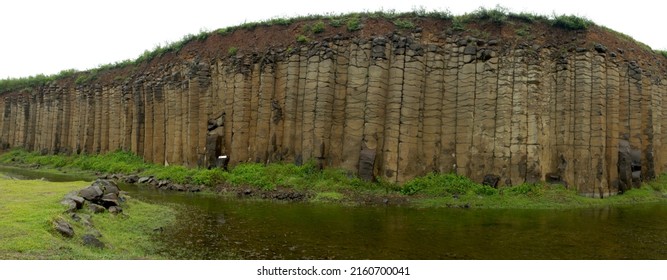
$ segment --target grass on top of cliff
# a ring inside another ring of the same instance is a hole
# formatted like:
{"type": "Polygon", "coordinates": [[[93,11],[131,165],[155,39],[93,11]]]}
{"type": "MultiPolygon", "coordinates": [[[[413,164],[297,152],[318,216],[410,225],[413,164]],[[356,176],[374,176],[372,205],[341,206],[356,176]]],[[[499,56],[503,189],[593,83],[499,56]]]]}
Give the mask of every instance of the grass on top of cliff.
{"type": "Polygon", "coordinates": [[[431,173],[424,176],[415,178],[401,185],[384,181],[374,182],[367,182],[341,169],[329,169],[319,170],[314,163],[299,165],[284,163],[261,164],[257,163],[244,163],[236,166],[228,172],[218,169],[187,168],[182,166],[164,166],[147,163],[140,157],[128,152],[119,151],[101,155],[41,155],[37,153],[16,149],[0,155],[0,163],[18,165],[53,167],[61,169],[72,168],[104,173],[138,174],[144,176],[154,176],[160,180],[169,180],[176,183],[212,186],[223,184],[239,187],[254,187],[264,190],[274,190],[280,187],[315,194],[313,201],[334,202],[359,201],[359,196],[398,197],[411,200],[414,205],[425,207],[502,208],[562,208],[583,207],[663,201],[667,198],[667,175],[645,184],[641,188],[628,191],[624,194],[602,199],[587,198],[578,195],[575,190],[558,185],[524,183],[516,186],[494,188],[482,185],[460,175],[431,173]]]}
{"type": "Polygon", "coordinates": [[[2,196],[0,209],[0,259],[162,259],[167,258],[160,254],[161,245],[152,240],[153,229],[170,224],[175,220],[175,211],[166,206],[150,204],[131,198],[123,204],[123,214],[115,216],[108,213],[92,214],[87,208],[77,211],[79,215],[90,215],[93,226],[101,235],[100,240],[105,244],[105,248],[100,249],[83,245],[82,236],[92,230],[79,222],[72,221],[72,217],[62,212],[67,208],[59,203],[67,193],[84,188],[90,183],[81,181],[73,182],[50,182],[39,180],[16,180],[0,174],[0,192],[2,196]],[[72,225],[75,233],[72,238],[65,238],[55,231],[52,224],[53,219],[63,219],[72,225]]]}
{"type": "MultiPolygon", "coordinates": [[[[573,15],[559,15],[555,14],[548,16],[524,12],[516,13],[500,5],[493,8],[487,8],[481,7],[471,12],[460,15],[454,15],[448,10],[427,10],[423,7],[415,8],[409,12],[398,12],[394,10],[339,14],[328,14],[324,15],[312,14],[287,18],[279,17],[257,22],[247,22],[240,25],[221,28],[213,31],[201,30],[197,33],[184,35],[180,40],[162,44],[156,44],[154,49],[145,51],[135,58],[102,65],[97,68],[84,71],[79,71],[75,69],[67,69],[53,75],[40,74],[28,77],[0,79],[0,94],[7,92],[23,90],[32,90],[48,83],[70,77],[77,84],[86,84],[97,79],[105,71],[129,67],[134,67],[161,57],[169,53],[179,53],[186,45],[196,41],[202,42],[213,36],[226,36],[238,30],[252,30],[258,27],[279,25],[285,26],[304,21],[318,21],[308,30],[313,33],[320,33],[330,27],[346,26],[347,32],[354,32],[363,29],[368,20],[382,19],[390,21],[399,29],[412,29],[419,26],[415,23],[427,18],[452,22],[455,30],[465,30],[468,23],[489,21],[498,24],[504,24],[509,22],[518,21],[527,23],[544,22],[554,27],[569,30],[584,30],[595,24],[588,19],[573,15]]],[[[238,51],[238,47],[234,47],[234,54],[238,51]]],[[[299,38],[307,38],[304,34],[299,38]]]]}

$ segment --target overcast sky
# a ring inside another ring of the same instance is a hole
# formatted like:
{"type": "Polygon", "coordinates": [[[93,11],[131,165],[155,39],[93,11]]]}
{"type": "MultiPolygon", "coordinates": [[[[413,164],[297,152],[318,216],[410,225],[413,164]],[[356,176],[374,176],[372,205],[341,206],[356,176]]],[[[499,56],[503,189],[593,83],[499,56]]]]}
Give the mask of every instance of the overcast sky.
{"type": "Polygon", "coordinates": [[[656,49],[667,49],[667,37],[664,32],[666,24],[664,2],[643,0],[624,1],[621,5],[610,1],[594,1],[570,0],[548,1],[513,0],[504,1],[482,0],[336,0],[330,1],[308,0],[257,1],[253,0],[218,1],[196,0],[160,1],[122,0],[93,1],[73,0],[9,0],[0,2],[0,25],[2,37],[0,44],[0,78],[29,76],[42,73],[49,75],[70,68],[81,70],[94,68],[99,65],[136,58],[146,49],[152,50],[156,45],[179,40],[186,34],[209,30],[277,17],[290,17],[301,15],[385,10],[410,11],[417,7],[451,11],[454,15],[470,12],[482,6],[492,8],[499,4],[515,12],[529,12],[546,15],[557,14],[571,14],[586,17],[597,23],[626,34],[656,49]]]}

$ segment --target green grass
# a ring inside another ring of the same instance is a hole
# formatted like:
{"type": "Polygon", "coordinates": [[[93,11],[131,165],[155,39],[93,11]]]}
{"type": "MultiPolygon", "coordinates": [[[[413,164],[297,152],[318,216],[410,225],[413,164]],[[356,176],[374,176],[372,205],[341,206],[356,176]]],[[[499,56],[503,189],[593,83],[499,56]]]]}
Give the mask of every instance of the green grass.
{"type": "Polygon", "coordinates": [[[323,21],[319,21],[312,25],[311,30],[314,34],[316,34],[321,33],[325,31],[325,25],[323,21]]]}
{"type": "Polygon", "coordinates": [[[345,197],[344,195],[338,192],[332,192],[334,191],[330,192],[323,192],[317,193],[313,201],[318,202],[338,202],[342,201],[345,197]]]}
{"type": "Polygon", "coordinates": [[[306,36],[301,34],[296,36],[296,41],[300,43],[307,43],[311,40],[306,36]]]}
{"type": "Polygon", "coordinates": [[[313,191],[318,192],[335,191],[344,189],[349,190],[367,192],[379,192],[384,190],[383,185],[376,183],[366,182],[354,176],[348,176],[345,171],[338,169],[325,169],[320,172],[314,163],[309,163],[299,166],[292,164],[278,163],[274,163],[266,165],[254,163],[244,163],[236,166],[229,172],[223,174],[224,181],[235,186],[251,186],[258,187],[265,190],[272,190],[278,187],[284,187],[302,191],[313,191]]]}
{"type": "Polygon", "coordinates": [[[579,196],[574,189],[568,189],[561,185],[551,185],[544,183],[528,183],[496,189],[480,185],[464,177],[452,174],[430,174],[424,177],[414,179],[405,184],[402,192],[419,195],[423,197],[416,202],[418,207],[470,207],[474,208],[553,209],[578,208],[657,202],[667,200],[667,175],[662,176],[656,180],[646,183],[640,188],[630,190],[623,194],[602,199],[579,196]]]}
{"type": "Polygon", "coordinates": [[[415,25],[412,21],[403,19],[397,19],[393,21],[393,24],[397,27],[401,29],[414,29],[415,27],[415,25]]]}
{"type": "Polygon", "coordinates": [[[377,190],[387,187],[384,185],[365,182],[354,176],[348,176],[346,172],[338,169],[326,169],[322,171],[318,170],[315,163],[308,163],[298,166],[293,164],[279,163],[265,164],[249,163],[239,164],[228,172],[218,169],[188,168],[177,165],[163,166],[145,162],[142,158],[130,152],[120,151],[99,155],[44,155],[19,149],[15,149],[0,155],[0,164],[19,164],[32,166],[36,165],[57,168],[72,168],[110,174],[114,173],[148,175],[154,176],[159,180],[169,180],[176,183],[212,186],[222,183],[226,183],[236,186],[252,186],[264,189],[274,189],[279,186],[293,188],[301,190],[312,190],[321,191],[352,187],[363,190],[377,190]]]}
{"type": "Polygon", "coordinates": [[[552,22],[551,20],[552,25],[558,27],[570,30],[584,30],[594,23],[586,18],[579,17],[574,15],[554,15],[552,22]]]}
{"type": "Polygon", "coordinates": [[[2,193],[2,202],[0,209],[0,259],[161,259],[165,258],[157,253],[160,245],[153,243],[151,236],[153,229],[174,222],[175,212],[169,207],[149,204],[130,198],[124,206],[124,212],[127,216],[115,216],[108,214],[93,214],[81,209],[78,213],[91,215],[94,226],[103,236],[99,239],[105,243],[105,249],[97,249],[82,245],[81,236],[88,231],[79,223],[72,221],[70,217],[63,213],[65,207],[59,203],[66,193],[83,188],[90,184],[86,182],[71,182],[59,183],[36,180],[15,180],[4,178],[0,173],[0,193],[2,193]],[[74,226],[75,236],[70,239],[63,237],[52,228],[51,222],[57,218],[63,218],[74,226]]]}
{"type": "Polygon", "coordinates": [[[236,47],[229,47],[227,52],[228,56],[235,56],[238,52],[238,48],[236,47]]]}
{"type": "Polygon", "coordinates": [[[539,183],[496,188],[482,185],[460,175],[431,173],[424,176],[415,178],[401,185],[381,180],[374,182],[367,182],[341,169],[327,168],[320,170],[315,162],[308,162],[299,166],[287,163],[273,163],[269,164],[251,163],[238,164],[230,170],[191,168],[176,165],[166,166],[145,163],[142,158],[128,152],[119,151],[102,155],[42,155],[21,150],[13,150],[0,155],[0,164],[5,164],[53,167],[63,169],[71,168],[106,173],[138,174],[142,176],[154,176],[160,180],[169,180],[176,183],[210,186],[225,184],[237,187],[254,187],[264,190],[274,190],[280,187],[315,194],[313,201],[344,201],[348,199],[354,200],[354,196],[382,196],[386,195],[408,197],[418,206],[431,207],[466,206],[481,208],[562,208],[583,207],[663,201],[667,198],[667,175],[662,176],[624,194],[602,199],[588,198],[580,196],[572,188],[568,189],[562,186],[539,183]]]}

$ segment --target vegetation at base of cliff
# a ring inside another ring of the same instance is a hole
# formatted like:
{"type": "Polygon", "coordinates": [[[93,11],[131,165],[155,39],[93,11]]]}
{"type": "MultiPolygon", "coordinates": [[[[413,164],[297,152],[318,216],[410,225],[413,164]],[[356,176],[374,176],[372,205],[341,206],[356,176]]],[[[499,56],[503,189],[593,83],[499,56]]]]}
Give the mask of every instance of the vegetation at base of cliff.
{"type": "Polygon", "coordinates": [[[77,212],[80,215],[90,215],[94,226],[101,234],[100,240],[105,244],[105,248],[101,249],[83,245],[82,236],[89,230],[80,223],[75,222],[68,214],[62,213],[67,208],[59,203],[67,193],[84,188],[89,182],[48,182],[40,180],[14,180],[0,174],[0,193],[2,193],[2,202],[0,209],[0,259],[163,259],[168,257],[160,254],[161,246],[152,240],[153,229],[175,222],[175,211],[166,206],[150,204],[131,198],[123,204],[123,214],[116,215],[104,214],[93,214],[85,207],[77,212]],[[64,238],[53,228],[52,220],[62,218],[73,226],[75,234],[72,238],[64,238]]]}
{"type": "Polygon", "coordinates": [[[387,183],[373,183],[364,181],[339,169],[328,169],[320,170],[315,163],[309,162],[299,166],[293,164],[277,163],[266,164],[250,163],[239,164],[228,172],[221,169],[188,168],[178,165],[163,166],[145,162],[142,158],[130,152],[120,151],[99,155],[42,155],[36,152],[29,152],[19,149],[15,149],[0,155],[0,164],[16,164],[32,166],[41,166],[57,168],[72,168],[109,174],[119,173],[152,176],[159,180],[169,180],[175,183],[213,186],[224,183],[234,186],[248,186],[257,187],[264,190],[270,190],[280,187],[292,188],[301,191],[327,191],[343,189],[352,189],[366,191],[386,191],[390,189],[395,189],[399,186],[387,183]]]}
{"type": "Polygon", "coordinates": [[[425,196],[417,202],[417,206],[424,207],[450,207],[473,208],[538,208],[545,209],[602,206],[667,201],[667,173],[655,180],[644,184],[640,188],[632,189],[621,195],[612,196],[602,199],[579,196],[574,188],[567,188],[563,185],[543,183],[525,183],[513,186],[506,186],[496,189],[476,183],[465,177],[453,174],[438,174],[432,173],[422,177],[416,178],[406,183],[401,190],[404,194],[425,196]]]}
{"type": "MultiPolygon", "coordinates": [[[[42,74],[23,78],[9,78],[0,80],[0,94],[20,90],[30,90],[63,78],[72,77],[77,85],[86,84],[95,80],[100,73],[108,70],[136,66],[163,56],[168,53],[177,53],[188,44],[194,41],[203,41],[213,35],[227,35],[239,30],[252,30],[258,27],[278,25],[286,26],[296,22],[306,21],[317,21],[311,25],[306,25],[311,33],[316,34],[325,31],[325,24],[334,27],[345,26],[349,33],[363,29],[364,22],[368,19],[384,19],[392,22],[400,29],[410,29],[418,27],[417,23],[420,18],[430,18],[452,21],[452,31],[465,31],[467,23],[482,21],[488,21],[498,24],[519,21],[527,23],[544,22],[558,28],[562,28],[570,30],[583,30],[595,24],[588,19],[574,15],[556,15],[547,16],[524,12],[516,13],[499,5],[494,8],[481,7],[472,12],[461,15],[454,15],[448,10],[428,10],[423,7],[415,8],[409,12],[398,12],[394,10],[341,14],[308,15],[289,18],[274,18],[264,21],[244,23],[236,26],[221,28],[213,31],[201,30],[196,34],[187,34],[177,41],[158,44],[151,50],[146,50],[135,59],[129,59],[113,63],[101,65],[97,68],[84,71],[78,71],[74,69],[64,70],[57,74],[47,76],[42,74]]],[[[298,42],[307,42],[305,34],[298,42]]],[[[238,49],[235,47],[234,56],[238,49]]]]}
{"type": "Polygon", "coordinates": [[[285,188],[300,192],[313,193],[312,201],[321,202],[354,202],[360,196],[390,197],[408,199],[415,205],[421,207],[506,208],[571,208],[665,201],[667,197],[667,174],[645,184],[640,188],[629,190],[623,194],[602,199],[582,197],[572,188],[544,183],[524,184],[494,188],[480,184],[460,175],[431,173],[424,176],[415,178],[401,185],[380,180],[379,182],[367,182],[340,169],[325,168],[321,171],[313,161],[299,166],[285,163],[262,164],[258,163],[242,163],[227,171],[217,168],[212,169],[190,168],[175,165],[164,166],[147,163],[140,157],[128,152],[119,151],[102,155],[41,155],[37,153],[16,149],[0,155],[0,164],[44,166],[59,168],[73,168],[109,174],[115,173],[136,174],[143,176],[153,176],[159,180],[169,180],[175,183],[201,185],[212,187],[222,184],[237,187],[252,187],[267,191],[285,188]]]}

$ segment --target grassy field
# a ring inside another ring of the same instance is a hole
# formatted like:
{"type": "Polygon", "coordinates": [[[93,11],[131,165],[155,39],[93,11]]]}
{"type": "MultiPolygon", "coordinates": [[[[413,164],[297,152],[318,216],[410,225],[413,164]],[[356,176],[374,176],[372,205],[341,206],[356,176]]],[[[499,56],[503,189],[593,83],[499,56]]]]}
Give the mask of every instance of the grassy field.
{"type": "Polygon", "coordinates": [[[146,163],[139,157],[128,152],[119,151],[102,155],[42,155],[21,150],[13,150],[0,155],[0,164],[46,167],[72,171],[83,170],[101,173],[113,173],[136,174],[170,180],[175,183],[205,185],[209,191],[218,185],[242,187],[252,187],[262,190],[274,190],[281,188],[310,194],[310,201],[318,203],[356,203],[370,201],[382,201],[386,197],[392,201],[407,201],[409,205],[419,207],[504,208],[524,208],[541,209],[590,207],[667,201],[667,175],[662,176],[651,182],[646,183],[640,188],[630,190],[623,194],[601,199],[583,197],[577,194],[574,188],[542,183],[532,184],[523,184],[495,189],[472,181],[468,178],[454,174],[437,174],[433,173],[413,179],[403,184],[398,184],[381,181],[377,182],[366,182],[341,169],[329,169],[319,170],[314,163],[307,163],[300,166],[284,163],[275,163],[267,164],[249,163],[239,164],[228,172],[218,169],[187,168],[180,166],[164,166],[146,163]]]}
{"type": "Polygon", "coordinates": [[[90,184],[86,181],[58,183],[39,180],[15,180],[0,174],[0,192],[3,196],[0,205],[0,259],[160,259],[165,258],[157,253],[158,245],[151,241],[152,229],[172,223],[176,212],[165,206],[148,204],[134,199],[129,199],[124,206],[124,214],[116,216],[108,214],[92,214],[87,210],[81,210],[77,213],[91,215],[94,227],[103,235],[99,238],[105,245],[104,250],[83,245],[81,236],[90,231],[80,223],[74,222],[68,214],[62,212],[67,208],[59,203],[66,193],[83,188],[90,184]],[[63,218],[74,227],[75,235],[70,239],[63,237],[53,229],[52,221],[57,218],[63,218]]]}

